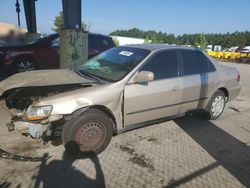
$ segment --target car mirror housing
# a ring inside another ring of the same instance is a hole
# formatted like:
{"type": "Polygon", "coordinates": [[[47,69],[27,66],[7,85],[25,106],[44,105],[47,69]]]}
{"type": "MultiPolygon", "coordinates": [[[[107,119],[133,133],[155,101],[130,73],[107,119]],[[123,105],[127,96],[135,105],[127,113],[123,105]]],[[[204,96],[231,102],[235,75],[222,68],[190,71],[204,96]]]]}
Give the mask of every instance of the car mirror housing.
{"type": "Polygon", "coordinates": [[[154,80],[154,73],[149,71],[141,71],[141,73],[140,71],[136,77],[135,76],[134,82],[137,83],[143,83],[154,80]]]}

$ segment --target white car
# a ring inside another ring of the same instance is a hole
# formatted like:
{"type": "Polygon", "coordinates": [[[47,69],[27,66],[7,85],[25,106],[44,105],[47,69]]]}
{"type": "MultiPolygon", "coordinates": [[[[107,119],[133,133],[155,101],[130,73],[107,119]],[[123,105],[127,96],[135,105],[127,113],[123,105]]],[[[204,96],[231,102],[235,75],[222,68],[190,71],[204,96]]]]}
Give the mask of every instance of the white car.
{"type": "Polygon", "coordinates": [[[250,46],[246,46],[241,50],[239,51],[242,53],[250,53],[250,46]]]}

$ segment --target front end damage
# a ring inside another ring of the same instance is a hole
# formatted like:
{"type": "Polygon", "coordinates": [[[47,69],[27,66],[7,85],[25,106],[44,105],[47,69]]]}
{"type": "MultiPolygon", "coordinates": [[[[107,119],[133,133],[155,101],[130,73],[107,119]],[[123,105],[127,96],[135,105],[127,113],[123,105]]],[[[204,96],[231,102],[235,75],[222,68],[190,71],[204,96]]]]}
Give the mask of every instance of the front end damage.
{"type": "Polygon", "coordinates": [[[82,88],[90,87],[90,84],[73,84],[69,85],[49,86],[32,87],[13,89],[4,93],[2,97],[1,106],[9,112],[12,120],[8,123],[6,125],[9,131],[15,131],[22,134],[26,136],[30,136],[35,139],[46,139],[56,137],[61,135],[63,125],[65,122],[65,116],[59,114],[57,115],[49,115],[33,117],[28,115],[28,112],[32,105],[47,97],[66,92],[82,88]]]}
{"type": "Polygon", "coordinates": [[[50,137],[55,137],[60,134],[61,130],[61,129],[56,132],[55,129],[58,125],[58,127],[60,126],[61,127],[64,122],[63,117],[62,115],[52,116],[51,116],[47,119],[46,119],[39,121],[28,121],[28,120],[24,118],[24,115],[18,116],[13,116],[10,122],[6,124],[7,127],[9,131],[14,131],[14,130],[22,134],[23,135],[30,135],[32,138],[37,139],[43,138],[44,139],[50,137]]]}

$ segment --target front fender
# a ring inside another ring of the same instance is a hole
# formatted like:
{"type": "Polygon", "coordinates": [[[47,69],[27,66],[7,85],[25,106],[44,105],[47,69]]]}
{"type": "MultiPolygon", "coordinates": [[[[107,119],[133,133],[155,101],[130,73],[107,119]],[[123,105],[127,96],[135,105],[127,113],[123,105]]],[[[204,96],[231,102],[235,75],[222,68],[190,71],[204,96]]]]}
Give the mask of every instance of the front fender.
{"type": "Polygon", "coordinates": [[[122,128],[123,124],[122,122],[123,116],[123,111],[122,107],[123,99],[123,89],[122,85],[118,85],[114,83],[110,84],[93,86],[88,88],[84,88],[71,91],[55,95],[51,97],[44,98],[39,102],[34,105],[37,106],[42,106],[49,105],[53,106],[53,110],[51,115],[61,114],[59,115],[69,115],[82,109],[96,107],[103,107],[103,109],[107,109],[113,114],[114,118],[117,123],[118,128],[122,128]]]}

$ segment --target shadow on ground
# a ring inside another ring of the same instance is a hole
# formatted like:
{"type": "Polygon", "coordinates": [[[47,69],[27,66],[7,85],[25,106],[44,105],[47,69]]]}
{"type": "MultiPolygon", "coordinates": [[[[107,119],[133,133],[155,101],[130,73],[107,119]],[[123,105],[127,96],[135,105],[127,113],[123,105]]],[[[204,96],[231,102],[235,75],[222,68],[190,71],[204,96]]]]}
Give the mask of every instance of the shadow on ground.
{"type": "Polygon", "coordinates": [[[44,154],[44,159],[40,165],[39,170],[37,175],[33,177],[34,181],[34,188],[38,188],[41,187],[45,188],[66,187],[78,188],[87,187],[95,188],[96,187],[100,187],[105,188],[105,181],[102,169],[98,158],[95,154],[91,153],[81,154],[82,155],[70,154],[64,151],[63,155],[62,160],[53,160],[47,163],[46,157],[48,154],[44,154]],[[73,164],[76,160],[82,159],[89,158],[93,162],[96,172],[96,179],[91,179],[82,172],[74,167],[73,164]]]}
{"type": "Polygon", "coordinates": [[[187,182],[221,165],[236,178],[246,187],[250,187],[250,147],[245,144],[226,132],[215,125],[211,122],[197,117],[185,117],[175,120],[175,123],[182,129],[191,137],[212,156],[217,162],[214,163],[181,179],[175,181],[165,187],[175,187],[182,184],[187,182]]]}

